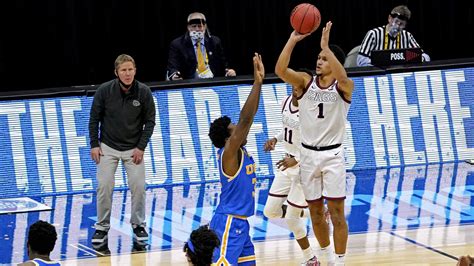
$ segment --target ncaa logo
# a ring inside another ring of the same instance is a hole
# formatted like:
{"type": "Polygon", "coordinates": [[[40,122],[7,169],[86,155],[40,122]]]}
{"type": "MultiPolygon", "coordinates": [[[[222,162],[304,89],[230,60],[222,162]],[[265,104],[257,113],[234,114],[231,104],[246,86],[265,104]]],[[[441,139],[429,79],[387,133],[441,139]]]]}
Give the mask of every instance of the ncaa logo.
{"type": "Polygon", "coordinates": [[[139,101],[137,100],[133,100],[132,104],[133,104],[134,107],[137,107],[141,105],[139,101]]]}

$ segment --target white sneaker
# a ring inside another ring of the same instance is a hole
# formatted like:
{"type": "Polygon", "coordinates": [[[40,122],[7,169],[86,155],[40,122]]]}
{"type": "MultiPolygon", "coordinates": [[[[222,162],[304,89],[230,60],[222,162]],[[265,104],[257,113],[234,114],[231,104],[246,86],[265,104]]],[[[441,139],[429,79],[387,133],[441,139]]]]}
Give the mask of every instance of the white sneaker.
{"type": "Polygon", "coordinates": [[[320,262],[317,259],[315,255],[314,257],[307,261],[302,263],[301,266],[320,266],[320,262]]]}

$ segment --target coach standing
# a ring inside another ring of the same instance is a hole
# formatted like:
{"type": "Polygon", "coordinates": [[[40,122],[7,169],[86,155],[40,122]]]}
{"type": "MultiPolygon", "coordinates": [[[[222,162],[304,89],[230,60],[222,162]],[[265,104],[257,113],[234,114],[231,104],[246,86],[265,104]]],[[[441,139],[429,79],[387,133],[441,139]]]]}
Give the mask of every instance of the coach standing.
{"type": "Polygon", "coordinates": [[[117,78],[100,85],[95,94],[90,113],[89,129],[91,150],[91,158],[97,163],[97,221],[95,225],[96,231],[92,238],[92,246],[98,249],[106,246],[111,214],[112,196],[115,182],[114,177],[119,162],[121,159],[128,175],[128,184],[132,197],[131,217],[130,221],[133,229],[134,241],[140,243],[146,243],[148,239],[148,234],[145,229],[145,168],[143,160],[144,151],[154,130],[155,122],[155,107],[151,91],[147,85],[135,80],[136,66],[134,59],[130,55],[122,54],[115,61],[115,74],[117,78]]]}

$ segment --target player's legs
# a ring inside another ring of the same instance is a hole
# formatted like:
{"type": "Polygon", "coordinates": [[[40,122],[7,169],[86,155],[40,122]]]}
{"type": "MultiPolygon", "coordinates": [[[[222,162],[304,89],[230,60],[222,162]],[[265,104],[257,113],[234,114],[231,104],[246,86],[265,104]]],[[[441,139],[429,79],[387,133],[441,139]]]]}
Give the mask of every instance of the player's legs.
{"type": "Polygon", "coordinates": [[[289,177],[282,171],[277,170],[272,184],[270,190],[264,209],[264,215],[269,218],[282,218],[284,215],[284,209],[282,209],[283,204],[287,197],[291,187],[291,178],[289,177]]]}
{"type": "Polygon", "coordinates": [[[247,233],[247,237],[245,241],[243,249],[238,259],[238,265],[243,266],[247,266],[256,265],[256,259],[254,246],[252,242],[248,231],[247,233]]]}
{"type": "Polygon", "coordinates": [[[112,196],[115,183],[115,174],[118,164],[120,156],[120,151],[115,150],[109,147],[103,143],[101,143],[101,149],[103,154],[104,155],[100,157],[100,161],[97,165],[97,179],[98,183],[97,192],[97,221],[95,225],[96,230],[104,231],[107,232],[110,227],[110,219],[112,204],[112,196]]]}
{"type": "Polygon", "coordinates": [[[301,152],[300,171],[301,185],[305,198],[307,202],[312,224],[313,229],[315,236],[321,247],[325,248],[329,247],[330,243],[328,230],[328,226],[324,218],[324,203],[322,195],[322,186],[321,171],[319,165],[320,161],[318,152],[309,149],[303,148],[302,147],[301,152]]]}
{"type": "Polygon", "coordinates": [[[213,262],[217,265],[234,265],[242,263],[249,265],[255,264],[255,252],[252,244],[250,240],[249,232],[250,228],[248,221],[245,219],[241,219],[231,215],[219,214],[215,214],[211,220],[210,227],[217,235],[221,243],[220,247],[214,250],[213,262]]]}
{"type": "Polygon", "coordinates": [[[315,256],[313,251],[311,248],[307,235],[306,221],[308,216],[304,217],[303,218],[304,210],[302,209],[289,204],[287,210],[285,220],[287,224],[289,229],[293,232],[295,238],[303,253],[304,259],[306,261],[310,260],[315,256]]]}
{"type": "Polygon", "coordinates": [[[334,229],[333,235],[334,241],[335,250],[336,254],[346,254],[346,248],[348,237],[348,228],[345,217],[344,208],[344,200],[328,200],[328,205],[330,216],[334,229]]]}
{"type": "Polygon", "coordinates": [[[299,178],[299,167],[297,166],[283,171],[277,171],[269,193],[269,195],[265,206],[264,213],[268,218],[284,218],[289,228],[293,233],[296,240],[303,252],[305,261],[309,260],[314,257],[313,251],[311,249],[307,236],[305,221],[302,218],[305,213],[309,213],[309,211],[304,212],[303,209],[307,207],[307,204],[304,197],[299,178]],[[288,200],[292,199],[292,202],[288,202],[288,205],[282,205],[287,198],[289,196],[288,200]]]}
{"type": "Polygon", "coordinates": [[[336,264],[343,264],[346,251],[348,236],[348,229],[345,217],[344,208],[344,202],[346,195],[346,176],[344,156],[344,151],[342,146],[338,148],[324,152],[323,181],[323,193],[328,202],[328,207],[334,230],[333,234],[336,257],[336,264]]]}
{"type": "Polygon", "coordinates": [[[325,209],[324,202],[321,197],[321,199],[313,201],[309,201],[308,204],[309,209],[314,233],[317,240],[321,248],[326,248],[330,246],[329,229],[328,225],[325,218],[325,209]]]}

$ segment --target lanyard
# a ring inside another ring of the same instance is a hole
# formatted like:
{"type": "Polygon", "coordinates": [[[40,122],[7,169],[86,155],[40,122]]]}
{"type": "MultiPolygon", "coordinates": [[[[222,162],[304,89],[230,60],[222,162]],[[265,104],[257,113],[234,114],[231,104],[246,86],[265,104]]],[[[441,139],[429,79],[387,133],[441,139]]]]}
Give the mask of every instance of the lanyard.
{"type": "MultiPolygon", "coordinates": [[[[388,49],[389,35],[387,29],[387,27],[385,27],[385,31],[384,46],[384,50],[387,50],[388,49]]],[[[400,37],[401,33],[400,31],[397,35],[397,44],[396,49],[400,49],[400,37]]]]}

